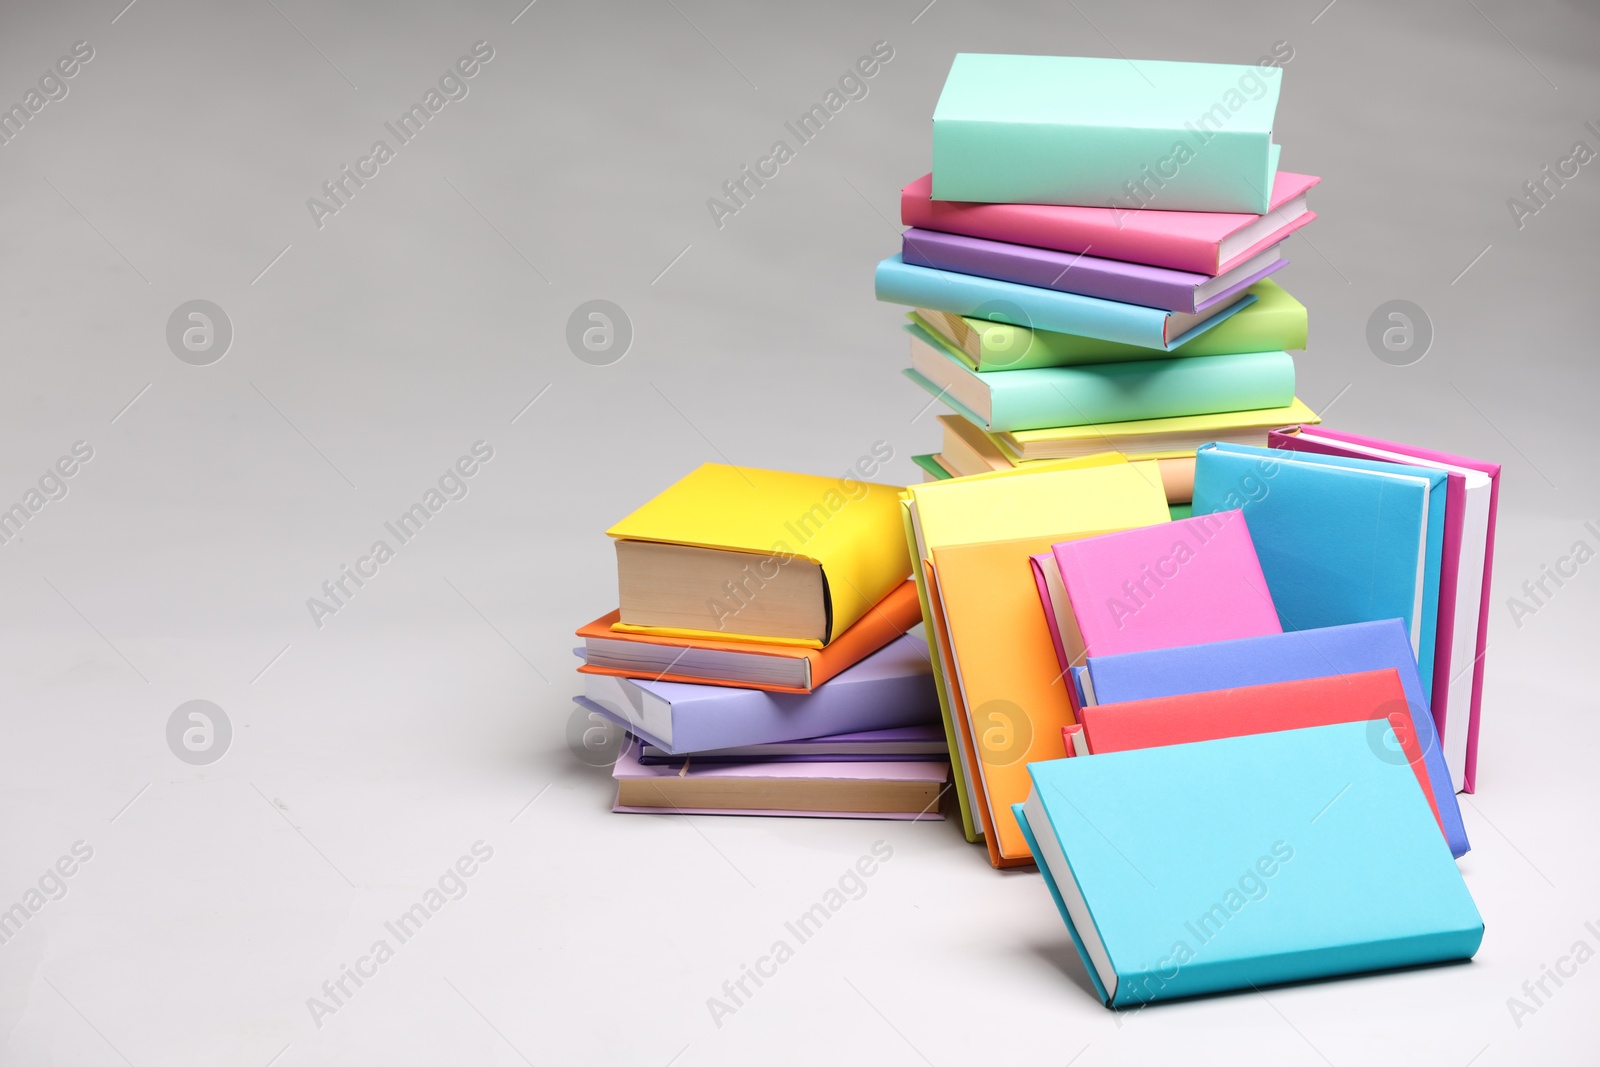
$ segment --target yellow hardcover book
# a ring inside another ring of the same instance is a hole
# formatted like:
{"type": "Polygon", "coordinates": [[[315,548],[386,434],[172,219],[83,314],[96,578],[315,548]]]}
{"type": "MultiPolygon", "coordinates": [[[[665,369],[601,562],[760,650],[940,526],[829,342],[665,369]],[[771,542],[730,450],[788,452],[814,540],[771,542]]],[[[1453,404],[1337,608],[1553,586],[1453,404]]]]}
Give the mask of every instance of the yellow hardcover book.
{"type": "Polygon", "coordinates": [[[851,472],[838,478],[705,463],[605,532],[617,542],[622,619],[613,629],[678,637],[736,638],[820,648],[850,627],[911,574],[911,564],[897,509],[900,487],[858,481],[851,472]],[[777,616],[797,621],[785,627],[770,623],[777,616]]]}
{"type": "Polygon", "coordinates": [[[1118,453],[1106,453],[1078,459],[915,485],[900,495],[905,538],[917,565],[914,569],[946,733],[964,831],[970,842],[983,840],[979,775],[966,755],[971,748],[969,723],[954,713],[949,681],[955,676],[941,613],[930,594],[927,571],[932,548],[1058,534],[1064,539],[1087,531],[1106,532],[1170,520],[1159,472],[1152,463],[1130,464],[1118,453]]]}

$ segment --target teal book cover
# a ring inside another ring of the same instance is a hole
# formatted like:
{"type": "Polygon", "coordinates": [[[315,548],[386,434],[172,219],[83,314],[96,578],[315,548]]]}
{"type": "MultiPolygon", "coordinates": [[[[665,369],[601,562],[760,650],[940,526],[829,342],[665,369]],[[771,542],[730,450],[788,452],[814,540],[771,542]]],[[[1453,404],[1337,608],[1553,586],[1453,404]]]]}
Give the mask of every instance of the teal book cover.
{"type": "Polygon", "coordinates": [[[1029,767],[1034,787],[1018,821],[1028,828],[1076,947],[1108,1006],[1124,1007],[1187,996],[1472,958],[1481,943],[1484,925],[1410,766],[1393,758],[1368,721],[1033,763],[1029,767]]]}
{"type": "Polygon", "coordinates": [[[1283,74],[1279,67],[1083,57],[960,53],[955,57],[933,116],[933,197],[938,200],[1096,206],[1132,211],[1146,209],[1266,214],[1279,154],[1272,134],[1283,74]]]}
{"type": "Polygon", "coordinates": [[[1286,631],[1401,618],[1412,638],[1426,700],[1431,701],[1448,483],[1445,471],[1387,462],[1226,444],[1208,444],[1198,451],[1193,505],[1198,515],[1241,506],[1257,543],[1262,566],[1286,631]],[[1256,501],[1245,491],[1240,503],[1229,504],[1230,495],[1238,499],[1243,481],[1258,476],[1264,491],[1256,501]]]}

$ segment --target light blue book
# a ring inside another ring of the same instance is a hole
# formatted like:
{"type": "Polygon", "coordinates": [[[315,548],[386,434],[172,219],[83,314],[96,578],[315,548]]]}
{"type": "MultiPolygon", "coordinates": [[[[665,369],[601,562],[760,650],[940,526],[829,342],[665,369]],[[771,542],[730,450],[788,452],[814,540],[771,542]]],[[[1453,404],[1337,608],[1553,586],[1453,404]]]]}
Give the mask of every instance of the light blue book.
{"type": "Polygon", "coordinates": [[[1483,923],[1409,765],[1376,757],[1367,721],[1032,763],[1033,791],[1014,811],[1103,1003],[1116,1008],[1208,993],[1472,958],[1482,941],[1483,923]]]}
{"type": "Polygon", "coordinates": [[[1047,331],[1071,334],[1163,351],[1174,349],[1254,303],[1257,297],[1249,292],[1223,307],[1193,314],[1148,307],[905,263],[899,253],[878,263],[875,275],[875,291],[877,300],[1047,331]]]}
{"type": "Polygon", "coordinates": [[[1116,58],[962,53],[955,57],[933,115],[933,197],[942,200],[1114,207],[1128,212],[1142,209],[1266,213],[1280,153],[1272,135],[1283,71],[1269,62],[1251,66],[1116,58]]]}
{"type": "Polygon", "coordinates": [[[1285,630],[1300,630],[1400,617],[1406,626],[1420,670],[1424,698],[1431,702],[1448,479],[1445,471],[1386,462],[1227,444],[1207,444],[1198,449],[1193,503],[1194,515],[1241,508],[1256,545],[1262,569],[1285,630]]]}

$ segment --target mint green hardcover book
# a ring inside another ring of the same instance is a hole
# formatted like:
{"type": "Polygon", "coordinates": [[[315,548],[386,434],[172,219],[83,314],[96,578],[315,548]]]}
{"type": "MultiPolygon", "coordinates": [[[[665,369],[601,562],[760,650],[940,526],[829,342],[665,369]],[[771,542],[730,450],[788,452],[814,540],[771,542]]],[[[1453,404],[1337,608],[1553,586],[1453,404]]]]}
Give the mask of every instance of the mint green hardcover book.
{"type": "Polygon", "coordinates": [[[1174,359],[977,373],[919,326],[909,323],[903,329],[911,336],[911,367],[903,372],[922,388],[987,431],[996,433],[1286,407],[1294,398],[1295,375],[1292,357],[1285,352],[1220,355],[1197,359],[1174,359]]]}
{"type": "Polygon", "coordinates": [[[1271,138],[1283,72],[1278,67],[1079,57],[960,53],[953,62],[933,117],[933,199],[988,203],[1020,203],[1266,214],[1280,151],[1271,138]]]}

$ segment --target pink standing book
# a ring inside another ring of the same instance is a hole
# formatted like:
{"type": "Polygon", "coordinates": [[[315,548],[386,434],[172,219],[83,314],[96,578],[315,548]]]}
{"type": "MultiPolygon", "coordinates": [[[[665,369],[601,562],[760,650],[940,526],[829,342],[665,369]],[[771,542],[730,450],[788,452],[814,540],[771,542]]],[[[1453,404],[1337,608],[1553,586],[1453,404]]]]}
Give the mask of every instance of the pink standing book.
{"type": "Polygon", "coordinates": [[[1031,559],[1050,631],[1063,671],[1088,657],[1282,633],[1282,628],[1242,512],[1238,509],[1056,544],[1049,553],[1031,559]]]}
{"type": "Polygon", "coordinates": [[[1271,432],[1268,447],[1372,459],[1384,459],[1447,471],[1446,524],[1442,559],[1434,677],[1447,679],[1446,686],[1435,685],[1431,708],[1448,769],[1459,791],[1475,792],[1478,740],[1492,579],[1493,554],[1501,468],[1499,464],[1325,428],[1302,426],[1271,432]]]}
{"type": "Polygon", "coordinates": [[[931,199],[931,174],[903,187],[901,202],[902,223],[913,227],[1217,276],[1280,241],[1317,217],[1306,206],[1306,192],[1321,180],[1317,177],[1278,171],[1275,179],[1268,214],[1151,210],[1124,210],[1113,207],[967,203],[931,199]]]}

